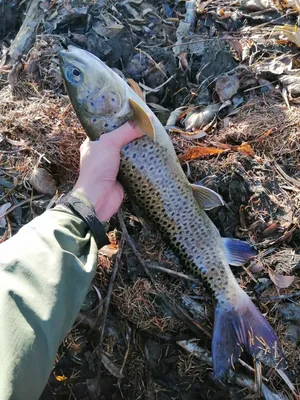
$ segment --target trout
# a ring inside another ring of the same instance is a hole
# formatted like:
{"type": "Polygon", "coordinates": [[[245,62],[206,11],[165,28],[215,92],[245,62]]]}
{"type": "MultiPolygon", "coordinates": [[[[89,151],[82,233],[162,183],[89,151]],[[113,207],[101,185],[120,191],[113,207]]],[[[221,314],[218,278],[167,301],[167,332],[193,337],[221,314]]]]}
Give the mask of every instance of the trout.
{"type": "Polygon", "coordinates": [[[223,238],[204,210],[225,204],[219,194],[206,187],[190,184],[182,169],[171,141],[162,124],[146,104],[124,80],[104,63],[91,53],[73,46],[69,47],[59,53],[60,66],[69,98],[76,113],[89,138],[97,141],[100,136],[113,130],[130,120],[134,120],[140,127],[144,135],[123,147],[118,178],[131,200],[158,228],[180,258],[184,267],[197,277],[201,277],[211,290],[215,299],[215,306],[212,351],[214,378],[223,379],[244,350],[254,358],[271,367],[281,366],[284,361],[278,338],[267,321],[235,279],[229,265],[241,265],[248,261],[255,253],[248,243],[237,239],[223,238]]]}

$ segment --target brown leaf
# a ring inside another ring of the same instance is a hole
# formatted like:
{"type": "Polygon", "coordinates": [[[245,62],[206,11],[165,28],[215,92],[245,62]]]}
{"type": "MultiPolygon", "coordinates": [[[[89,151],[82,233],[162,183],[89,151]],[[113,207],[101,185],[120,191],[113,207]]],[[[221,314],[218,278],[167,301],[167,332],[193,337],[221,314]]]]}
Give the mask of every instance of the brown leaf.
{"type": "Polygon", "coordinates": [[[52,196],[54,196],[56,192],[56,186],[53,178],[52,177],[45,169],[41,168],[34,168],[30,174],[28,179],[30,183],[33,187],[36,190],[40,193],[45,194],[52,196]]]}
{"type": "Polygon", "coordinates": [[[237,151],[238,151],[243,154],[247,156],[252,156],[252,158],[255,154],[253,149],[249,143],[244,143],[237,147],[237,151]]]}
{"type": "Polygon", "coordinates": [[[276,231],[278,227],[278,222],[274,222],[270,224],[269,224],[267,228],[262,232],[262,236],[266,237],[270,235],[276,231]]]}
{"type": "Polygon", "coordinates": [[[222,153],[226,150],[216,148],[208,147],[202,147],[198,146],[200,147],[193,147],[189,149],[183,154],[178,157],[180,161],[187,161],[193,159],[199,158],[212,155],[217,155],[222,153]]]}
{"type": "Polygon", "coordinates": [[[67,378],[67,377],[63,375],[62,376],[56,375],[55,377],[57,381],[62,382],[68,379],[67,378]]]}
{"type": "Polygon", "coordinates": [[[294,276],[285,276],[278,273],[270,268],[268,268],[268,271],[270,278],[276,286],[280,289],[289,287],[293,282],[295,278],[294,276]]]}

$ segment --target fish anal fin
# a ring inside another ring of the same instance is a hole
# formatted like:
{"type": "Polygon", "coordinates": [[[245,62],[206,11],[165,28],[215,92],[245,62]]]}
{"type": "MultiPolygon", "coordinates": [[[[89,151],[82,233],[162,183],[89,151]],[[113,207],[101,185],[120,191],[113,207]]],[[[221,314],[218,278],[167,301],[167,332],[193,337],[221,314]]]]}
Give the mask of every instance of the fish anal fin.
{"type": "Polygon", "coordinates": [[[131,108],[133,112],[133,119],[139,127],[141,131],[145,134],[151,136],[154,142],[155,140],[155,130],[149,116],[142,106],[139,105],[136,101],[131,98],[130,97],[129,101],[131,108]]]}
{"type": "Polygon", "coordinates": [[[223,206],[224,202],[221,196],[213,190],[201,185],[191,184],[191,186],[195,198],[204,210],[208,210],[212,209],[216,207],[223,206]]]}
{"type": "Polygon", "coordinates": [[[223,379],[232,368],[244,350],[254,358],[271,367],[282,368],[286,366],[279,341],[275,333],[267,321],[261,313],[255,306],[246,293],[241,290],[233,306],[228,300],[219,301],[215,311],[215,316],[212,346],[212,352],[214,375],[215,379],[223,379]]]}
{"type": "Polygon", "coordinates": [[[233,266],[242,266],[247,262],[253,257],[257,255],[257,253],[247,242],[238,239],[230,238],[222,238],[225,249],[227,262],[233,266]]]}

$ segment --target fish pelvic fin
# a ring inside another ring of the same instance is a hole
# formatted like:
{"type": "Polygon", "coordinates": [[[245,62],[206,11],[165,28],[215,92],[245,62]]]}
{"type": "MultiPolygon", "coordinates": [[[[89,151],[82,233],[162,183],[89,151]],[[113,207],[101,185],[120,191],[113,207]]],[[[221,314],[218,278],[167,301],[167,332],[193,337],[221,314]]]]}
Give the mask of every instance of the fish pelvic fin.
{"type": "Polygon", "coordinates": [[[234,305],[227,300],[219,299],[215,312],[215,316],[212,347],[212,353],[214,374],[214,378],[222,380],[233,367],[244,350],[254,358],[271,367],[281,368],[286,367],[285,362],[279,341],[275,333],[267,321],[245,292],[240,289],[234,305]]]}
{"type": "Polygon", "coordinates": [[[191,187],[193,191],[193,195],[200,205],[204,210],[210,210],[216,207],[222,206],[225,204],[221,196],[213,190],[201,185],[191,184],[191,187]]]}

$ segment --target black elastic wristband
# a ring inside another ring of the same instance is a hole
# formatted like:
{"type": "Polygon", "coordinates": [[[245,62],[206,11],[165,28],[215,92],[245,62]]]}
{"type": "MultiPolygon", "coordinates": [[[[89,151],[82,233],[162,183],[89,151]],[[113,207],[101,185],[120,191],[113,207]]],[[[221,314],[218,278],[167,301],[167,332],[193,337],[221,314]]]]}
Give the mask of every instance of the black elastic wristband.
{"type": "Polygon", "coordinates": [[[87,224],[95,239],[98,249],[110,243],[106,234],[104,227],[95,214],[88,206],[79,199],[71,195],[68,195],[59,202],[61,204],[68,207],[87,224]]]}

